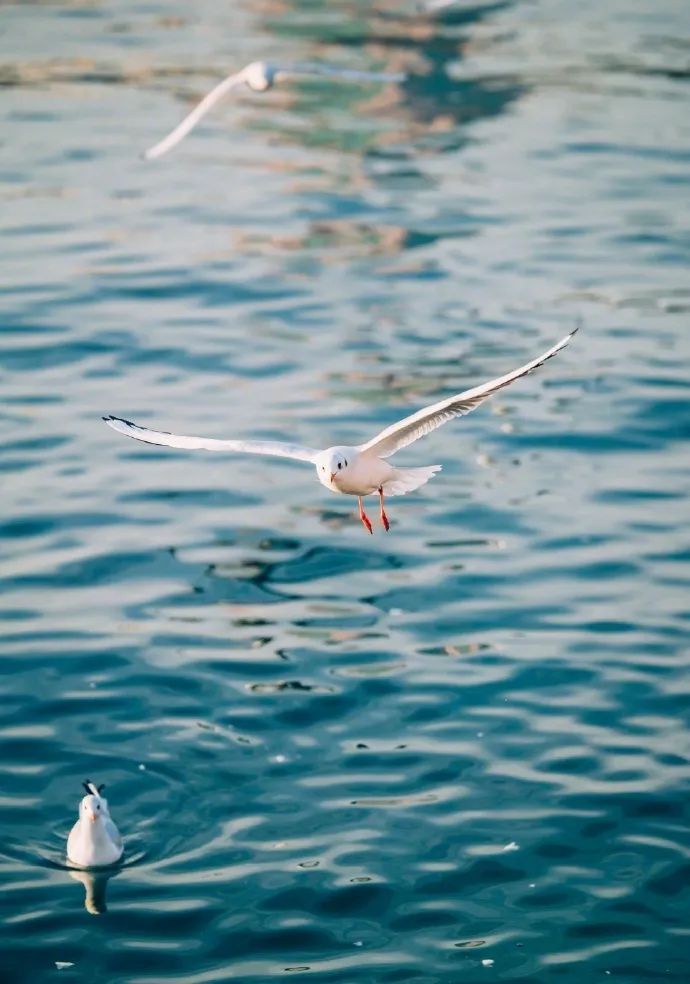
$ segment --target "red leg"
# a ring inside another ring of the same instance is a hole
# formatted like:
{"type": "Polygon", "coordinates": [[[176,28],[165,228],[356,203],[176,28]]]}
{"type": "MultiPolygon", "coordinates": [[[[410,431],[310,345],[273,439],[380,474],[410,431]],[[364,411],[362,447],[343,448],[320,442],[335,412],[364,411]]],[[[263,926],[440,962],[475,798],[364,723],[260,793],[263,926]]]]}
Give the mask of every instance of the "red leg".
{"type": "Polygon", "coordinates": [[[372,525],[368,517],[364,511],[362,500],[361,496],[358,497],[359,509],[359,516],[365,528],[369,533],[373,535],[373,530],[372,525]]]}
{"type": "Polygon", "coordinates": [[[380,514],[381,522],[387,532],[389,530],[390,526],[384,507],[384,496],[383,489],[381,486],[378,491],[380,499],[380,514]]]}

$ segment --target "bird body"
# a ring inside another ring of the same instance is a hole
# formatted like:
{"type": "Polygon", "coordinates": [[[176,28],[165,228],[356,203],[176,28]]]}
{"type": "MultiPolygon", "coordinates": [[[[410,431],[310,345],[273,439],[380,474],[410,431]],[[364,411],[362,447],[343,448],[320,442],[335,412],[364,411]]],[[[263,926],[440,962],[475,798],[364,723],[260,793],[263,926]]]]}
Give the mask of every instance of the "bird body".
{"type": "Polygon", "coordinates": [[[123,845],[121,836],[109,813],[107,800],[101,796],[103,786],[97,788],[94,784],[87,780],[84,784],[87,794],[82,798],[79,808],[79,818],[69,834],[67,845],[67,857],[71,863],[83,868],[100,867],[111,865],[119,861],[123,853],[123,845]]]}
{"type": "Polygon", "coordinates": [[[375,493],[379,494],[381,522],[387,531],[389,526],[384,507],[384,496],[403,495],[420,487],[441,469],[440,465],[399,469],[389,464],[388,458],[453,418],[469,413],[494,393],[533,371],[564,348],[578,329],[577,328],[538,358],[507,374],[421,409],[386,428],[365,444],[352,446],[334,446],[321,450],[285,442],[230,440],[187,436],[151,430],[121,418],[110,416],[103,418],[109,426],[120,433],[146,443],[184,449],[235,452],[278,456],[313,463],[319,480],[329,491],[358,496],[360,518],[367,531],[374,532],[363,508],[362,497],[375,493]]]}

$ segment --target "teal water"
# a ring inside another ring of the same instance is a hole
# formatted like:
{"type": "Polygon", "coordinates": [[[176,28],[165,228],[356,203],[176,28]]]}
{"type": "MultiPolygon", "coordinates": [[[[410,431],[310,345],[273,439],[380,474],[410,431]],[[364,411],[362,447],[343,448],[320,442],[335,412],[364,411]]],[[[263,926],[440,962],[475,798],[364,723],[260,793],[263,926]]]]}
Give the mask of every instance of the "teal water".
{"type": "Polygon", "coordinates": [[[412,4],[259,0],[250,3],[75,2],[0,5],[1,138],[0,459],[0,831],[1,981],[201,984],[300,977],[325,984],[676,982],[690,979],[688,516],[690,409],[689,7],[673,0],[460,3],[435,16],[419,15],[412,4]],[[390,503],[391,534],[364,535],[351,502],[321,489],[310,470],[279,461],[184,454],[130,443],[102,426],[101,413],[118,413],[159,428],[219,436],[295,438],[310,445],[363,440],[413,408],[522,364],[573,328],[584,326],[569,348],[540,372],[399,455],[402,463],[445,467],[423,491],[390,503]],[[228,101],[167,159],[148,165],[139,156],[221,75],[258,57],[407,71],[404,85],[336,86],[318,79],[228,101]],[[86,776],[107,784],[112,812],[126,839],[125,866],[95,889],[102,915],[87,912],[84,887],[64,867],[65,844],[86,776]]]}

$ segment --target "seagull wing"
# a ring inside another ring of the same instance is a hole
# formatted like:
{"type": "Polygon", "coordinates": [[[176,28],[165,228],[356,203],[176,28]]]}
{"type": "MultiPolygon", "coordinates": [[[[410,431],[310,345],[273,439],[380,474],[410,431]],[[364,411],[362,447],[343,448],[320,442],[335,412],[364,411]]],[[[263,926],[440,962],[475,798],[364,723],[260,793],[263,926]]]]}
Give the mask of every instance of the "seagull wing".
{"type": "Polygon", "coordinates": [[[227,77],[213,88],[206,95],[182,121],[165,138],[144,152],[144,157],[149,160],[155,159],[164,155],[184,139],[184,138],[213,107],[230,91],[246,81],[246,70],[244,69],[227,77]]]}
{"type": "Polygon", "coordinates": [[[67,848],[67,856],[71,859],[77,849],[77,845],[81,834],[81,819],[78,819],[73,826],[68,837],[67,848]]]}
{"type": "Polygon", "coordinates": [[[155,431],[114,416],[102,417],[111,428],[129,437],[146,443],[189,450],[201,450],[269,455],[313,462],[320,451],[294,444],[274,441],[256,441],[226,440],[178,435],[166,432],[155,431]]]}
{"type": "Polygon", "coordinates": [[[115,847],[121,850],[123,845],[121,834],[112,819],[108,817],[104,821],[105,830],[109,838],[115,847]]]}
{"type": "Polygon", "coordinates": [[[406,78],[405,73],[392,73],[351,69],[343,67],[319,63],[294,63],[284,65],[276,68],[275,75],[276,80],[303,75],[319,76],[358,83],[377,82],[403,82],[406,78]]]}
{"type": "Polygon", "coordinates": [[[370,453],[382,458],[388,457],[444,424],[450,419],[468,414],[494,393],[538,368],[564,348],[579,328],[576,329],[539,357],[510,373],[424,408],[388,427],[359,449],[361,453],[370,453]]]}

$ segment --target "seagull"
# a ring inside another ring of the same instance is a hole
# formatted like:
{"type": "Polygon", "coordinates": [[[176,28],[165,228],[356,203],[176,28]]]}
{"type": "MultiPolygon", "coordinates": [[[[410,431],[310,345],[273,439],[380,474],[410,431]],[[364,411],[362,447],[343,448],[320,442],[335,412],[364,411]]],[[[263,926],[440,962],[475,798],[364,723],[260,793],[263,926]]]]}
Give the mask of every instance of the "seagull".
{"type": "Polygon", "coordinates": [[[238,72],[230,75],[211,89],[187,116],[168,135],[145,152],[144,157],[149,161],[163,156],[180,142],[215,105],[232,89],[244,85],[256,92],[263,92],[271,88],[276,83],[293,77],[308,76],[315,76],[358,83],[379,82],[403,82],[406,77],[404,73],[389,73],[348,69],[319,63],[300,63],[277,65],[257,61],[249,64],[238,72]]]}
{"type": "Polygon", "coordinates": [[[82,868],[101,867],[111,865],[120,860],[123,852],[122,838],[109,813],[107,800],[101,795],[104,788],[103,784],[97,787],[87,779],[83,784],[86,792],[79,805],[79,818],[69,834],[67,846],[67,857],[71,863],[82,868]]]}
{"type": "Polygon", "coordinates": [[[367,531],[373,535],[372,524],[363,507],[363,496],[378,493],[381,525],[388,531],[390,525],[384,506],[384,496],[404,495],[421,487],[441,469],[440,465],[402,469],[393,467],[386,459],[453,418],[469,413],[494,393],[537,369],[563,349],[578,330],[579,326],[545,353],[514,371],[423,408],[386,428],[365,444],[354,446],[334,446],[321,450],[290,443],[273,441],[231,440],[186,436],[152,430],[112,415],[101,418],[115,431],[145,443],[181,449],[255,454],[282,457],[310,463],[315,466],[318,480],[332,492],[358,496],[359,519],[367,531]]]}

